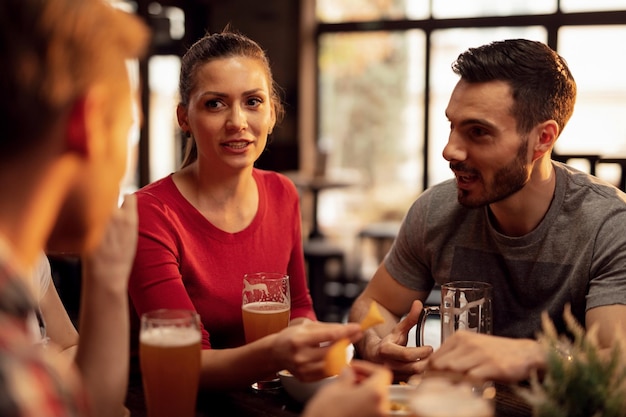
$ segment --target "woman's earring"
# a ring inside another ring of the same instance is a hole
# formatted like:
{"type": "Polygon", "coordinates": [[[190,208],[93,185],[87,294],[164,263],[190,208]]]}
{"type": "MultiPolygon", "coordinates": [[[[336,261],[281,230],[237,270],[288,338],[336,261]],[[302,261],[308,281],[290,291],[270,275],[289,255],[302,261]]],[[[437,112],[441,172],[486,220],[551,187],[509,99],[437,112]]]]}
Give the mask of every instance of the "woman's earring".
{"type": "Polygon", "coordinates": [[[184,132],[186,137],[189,138],[192,136],[190,131],[186,131],[184,132]]]}

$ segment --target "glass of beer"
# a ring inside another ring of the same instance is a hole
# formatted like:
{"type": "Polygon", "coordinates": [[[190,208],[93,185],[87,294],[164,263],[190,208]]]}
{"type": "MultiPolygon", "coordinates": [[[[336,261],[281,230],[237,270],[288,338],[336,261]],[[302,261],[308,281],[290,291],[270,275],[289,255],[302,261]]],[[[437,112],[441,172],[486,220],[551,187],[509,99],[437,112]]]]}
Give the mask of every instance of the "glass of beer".
{"type": "MultiPolygon", "coordinates": [[[[242,297],[242,314],[246,343],[251,343],[270,334],[278,332],[287,327],[289,323],[290,313],[290,297],[289,276],[281,273],[252,273],[244,275],[242,297]]],[[[253,383],[252,388],[259,390],[275,388],[281,386],[276,372],[263,380],[253,383]]]]}
{"type": "Polygon", "coordinates": [[[143,314],[141,318],[140,343],[140,363],[142,375],[143,387],[148,417],[194,417],[196,413],[196,404],[200,372],[201,342],[200,320],[196,312],[188,310],[160,309],[143,314]]]}

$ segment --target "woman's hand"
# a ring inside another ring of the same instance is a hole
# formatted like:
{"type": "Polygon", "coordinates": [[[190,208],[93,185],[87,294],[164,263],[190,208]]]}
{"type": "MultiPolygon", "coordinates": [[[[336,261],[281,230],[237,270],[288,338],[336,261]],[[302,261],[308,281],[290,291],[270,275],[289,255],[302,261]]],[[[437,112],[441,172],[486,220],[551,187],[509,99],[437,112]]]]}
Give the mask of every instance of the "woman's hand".
{"type": "Polygon", "coordinates": [[[388,388],[392,381],[392,372],[385,367],[368,362],[354,360],[350,367],[346,367],[336,380],[324,386],[320,390],[309,402],[304,410],[303,417],[378,417],[387,416],[389,412],[388,388]]]}
{"type": "Polygon", "coordinates": [[[280,369],[287,369],[297,378],[303,381],[312,381],[321,379],[327,376],[324,371],[324,364],[326,353],[330,345],[340,339],[346,338],[353,342],[362,337],[362,331],[359,325],[355,323],[342,324],[306,321],[299,325],[289,327],[276,334],[272,348],[272,356],[280,369]]]}

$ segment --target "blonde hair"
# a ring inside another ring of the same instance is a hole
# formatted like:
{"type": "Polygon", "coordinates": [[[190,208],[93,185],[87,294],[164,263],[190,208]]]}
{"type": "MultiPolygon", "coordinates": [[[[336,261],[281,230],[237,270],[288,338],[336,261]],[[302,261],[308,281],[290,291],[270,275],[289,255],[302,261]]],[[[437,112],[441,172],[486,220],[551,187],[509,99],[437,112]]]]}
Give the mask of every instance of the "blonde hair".
{"type": "Polygon", "coordinates": [[[149,34],[147,27],[135,16],[117,9],[100,0],[2,0],[0,7],[0,45],[3,64],[0,68],[0,154],[0,158],[27,151],[37,144],[56,120],[93,84],[106,80],[117,80],[126,71],[125,60],[140,57],[146,47],[149,34]]]}

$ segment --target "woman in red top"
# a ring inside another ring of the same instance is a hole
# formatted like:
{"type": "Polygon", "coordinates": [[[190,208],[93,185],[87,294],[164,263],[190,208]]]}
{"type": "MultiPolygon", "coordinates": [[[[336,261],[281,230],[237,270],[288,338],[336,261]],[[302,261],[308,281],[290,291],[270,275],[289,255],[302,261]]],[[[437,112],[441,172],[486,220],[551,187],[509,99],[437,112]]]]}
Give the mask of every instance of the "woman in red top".
{"type": "Polygon", "coordinates": [[[158,308],[177,308],[194,309],[200,314],[203,326],[202,386],[206,388],[224,388],[245,386],[271,372],[286,368],[302,379],[316,379],[322,376],[324,349],[319,344],[347,337],[354,339],[362,334],[357,326],[316,322],[306,281],[302,248],[301,222],[298,195],[292,182],[278,173],[254,169],[254,164],[265,148],[268,137],[283,111],[265,52],[255,42],[240,34],[226,32],[203,37],[190,48],[182,59],[180,82],[180,103],[176,109],[180,127],[189,139],[185,158],[180,170],[138,191],[139,235],[137,254],[129,286],[131,298],[138,314],[158,308]],[[244,274],[253,272],[278,272],[289,274],[292,295],[291,326],[283,331],[250,344],[245,344],[241,313],[241,297],[244,274]]]}

